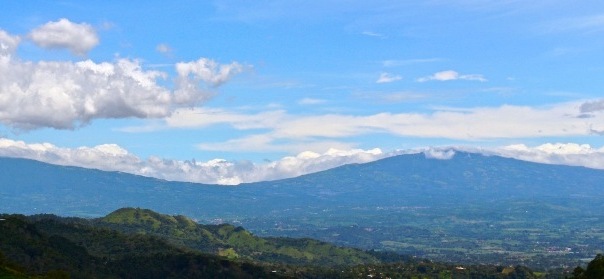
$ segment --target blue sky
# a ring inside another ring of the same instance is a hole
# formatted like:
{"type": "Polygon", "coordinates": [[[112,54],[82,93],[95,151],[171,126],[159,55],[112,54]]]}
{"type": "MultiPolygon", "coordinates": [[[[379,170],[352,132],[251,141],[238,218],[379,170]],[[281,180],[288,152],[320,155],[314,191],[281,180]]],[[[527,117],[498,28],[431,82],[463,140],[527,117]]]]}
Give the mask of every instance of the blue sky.
{"type": "MultiPolygon", "coordinates": [[[[232,178],[242,168],[249,172],[286,158],[314,158],[306,172],[350,162],[363,162],[405,150],[437,146],[458,146],[495,149],[521,145],[528,150],[555,148],[587,153],[604,153],[604,63],[604,4],[598,1],[522,1],[422,1],[156,1],[1,1],[0,48],[0,116],[1,154],[104,169],[135,165],[130,172],[170,179],[212,182],[219,180],[191,179],[187,172],[203,178],[201,164],[239,166],[219,176],[232,178]],[[167,166],[178,165],[178,174],[166,174],[174,170],[167,166]],[[161,168],[153,163],[163,160],[161,168]]],[[[233,180],[237,182],[285,177],[301,173],[283,169],[279,175],[233,180]]]]}

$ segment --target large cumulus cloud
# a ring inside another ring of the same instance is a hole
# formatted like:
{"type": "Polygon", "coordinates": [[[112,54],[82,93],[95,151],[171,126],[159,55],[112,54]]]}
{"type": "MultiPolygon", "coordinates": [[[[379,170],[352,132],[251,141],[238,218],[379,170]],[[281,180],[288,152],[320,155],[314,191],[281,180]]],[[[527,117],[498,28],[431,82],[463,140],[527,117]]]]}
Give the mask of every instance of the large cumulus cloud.
{"type": "MultiPolygon", "coordinates": [[[[16,56],[16,50],[21,40],[19,36],[12,35],[0,29],[0,123],[21,130],[26,130],[47,127],[58,129],[73,129],[99,118],[155,118],[168,116],[177,107],[198,105],[212,96],[215,88],[227,81],[234,75],[241,72],[245,66],[235,62],[228,64],[220,64],[208,58],[201,58],[197,61],[183,62],[175,64],[176,76],[172,78],[165,72],[144,69],[140,61],[133,59],[119,59],[109,62],[96,62],[89,60],[75,62],[67,61],[26,61],[16,56]],[[165,85],[170,83],[170,79],[174,81],[171,87],[165,85]]],[[[75,53],[83,52],[94,46],[89,25],[76,25],[64,20],[53,23],[49,23],[31,32],[30,37],[38,44],[48,47],[62,47],[71,49],[75,53]],[[75,44],[76,40],[84,40],[84,44],[75,44]]]]}

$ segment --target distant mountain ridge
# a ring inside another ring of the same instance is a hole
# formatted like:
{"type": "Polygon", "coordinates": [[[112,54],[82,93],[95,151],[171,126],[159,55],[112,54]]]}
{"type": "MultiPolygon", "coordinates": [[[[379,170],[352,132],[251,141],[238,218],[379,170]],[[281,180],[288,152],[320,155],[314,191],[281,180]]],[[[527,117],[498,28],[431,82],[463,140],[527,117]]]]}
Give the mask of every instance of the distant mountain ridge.
{"type": "Polygon", "coordinates": [[[162,212],[181,214],[198,218],[223,218],[225,213],[236,215],[249,213],[248,209],[241,211],[231,209],[237,206],[269,207],[264,210],[270,210],[281,203],[308,205],[309,199],[317,203],[334,201],[352,203],[362,203],[373,202],[372,205],[397,204],[400,197],[406,197],[411,205],[448,201],[452,194],[457,198],[472,201],[495,198],[534,197],[603,196],[598,186],[604,177],[604,171],[577,167],[541,164],[500,157],[461,152],[457,152],[453,158],[446,160],[428,159],[422,154],[399,155],[369,163],[346,165],[329,170],[284,180],[243,184],[236,187],[177,182],[173,182],[123,173],[53,165],[26,159],[6,158],[0,157],[0,197],[3,201],[0,210],[23,213],[53,213],[62,215],[93,216],[102,216],[118,208],[131,206],[156,209],[162,212]],[[260,203],[269,199],[276,199],[267,204],[260,203]],[[221,200],[216,204],[211,203],[216,200],[221,200]]]}

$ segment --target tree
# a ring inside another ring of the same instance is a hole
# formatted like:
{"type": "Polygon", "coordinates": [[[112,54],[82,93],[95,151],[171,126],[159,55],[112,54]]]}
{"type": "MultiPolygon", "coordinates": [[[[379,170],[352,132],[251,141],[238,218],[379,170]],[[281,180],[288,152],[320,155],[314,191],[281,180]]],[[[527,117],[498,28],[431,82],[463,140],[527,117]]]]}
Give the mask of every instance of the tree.
{"type": "Polygon", "coordinates": [[[604,278],[604,255],[598,254],[587,266],[585,270],[580,267],[575,268],[573,272],[573,278],[578,279],[600,279],[604,278]]]}

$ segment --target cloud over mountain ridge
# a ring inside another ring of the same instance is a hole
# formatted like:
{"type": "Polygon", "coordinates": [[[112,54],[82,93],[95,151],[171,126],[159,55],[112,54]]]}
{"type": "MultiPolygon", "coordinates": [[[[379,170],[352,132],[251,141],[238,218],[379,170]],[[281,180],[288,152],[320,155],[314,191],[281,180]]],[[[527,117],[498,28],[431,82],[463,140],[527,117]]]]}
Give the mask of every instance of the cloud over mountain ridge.
{"type": "Polygon", "coordinates": [[[457,151],[494,155],[541,163],[580,166],[604,170],[604,147],[597,149],[585,144],[564,143],[546,144],[534,147],[523,145],[513,145],[496,148],[458,147],[432,147],[393,151],[386,153],[379,149],[364,150],[360,149],[345,150],[331,149],[323,154],[309,151],[302,152],[295,156],[287,156],[275,161],[259,163],[248,161],[229,161],[222,159],[216,159],[203,162],[192,160],[175,160],[152,157],[142,159],[116,144],[105,144],[92,147],[64,148],[47,143],[28,144],[22,141],[16,141],[0,137],[0,156],[32,159],[52,164],[74,166],[111,171],[118,171],[169,180],[213,184],[234,185],[245,183],[288,178],[325,170],[343,165],[355,163],[365,163],[398,155],[424,153],[427,158],[446,160],[452,158],[457,151]]]}

